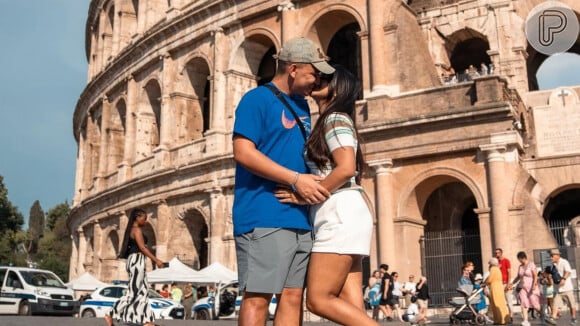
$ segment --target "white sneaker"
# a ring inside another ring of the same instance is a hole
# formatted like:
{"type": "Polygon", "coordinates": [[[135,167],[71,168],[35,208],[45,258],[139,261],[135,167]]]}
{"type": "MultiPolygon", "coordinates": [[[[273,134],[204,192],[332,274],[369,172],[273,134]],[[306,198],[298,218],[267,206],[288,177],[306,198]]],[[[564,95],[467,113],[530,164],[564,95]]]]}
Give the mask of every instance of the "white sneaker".
{"type": "Polygon", "coordinates": [[[530,325],[529,321],[523,321],[521,324],[521,326],[530,326],[530,325]]]}

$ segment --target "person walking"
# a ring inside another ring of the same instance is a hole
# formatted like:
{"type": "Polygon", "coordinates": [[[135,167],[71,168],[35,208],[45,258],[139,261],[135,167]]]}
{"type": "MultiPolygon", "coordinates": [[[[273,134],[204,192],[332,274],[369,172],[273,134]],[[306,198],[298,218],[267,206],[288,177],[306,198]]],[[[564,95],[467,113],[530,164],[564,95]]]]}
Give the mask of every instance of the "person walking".
{"type": "Polygon", "coordinates": [[[114,325],[114,320],[119,320],[125,323],[130,323],[143,324],[146,326],[151,326],[155,325],[153,312],[149,304],[148,295],[148,285],[146,275],[146,261],[147,257],[151,259],[157,267],[162,268],[164,263],[152,253],[147,246],[148,238],[142,233],[142,228],[147,222],[147,214],[143,209],[135,208],[131,212],[123,240],[119,257],[127,259],[126,268],[129,275],[129,280],[127,293],[116,302],[110,312],[104,317],[108,326],[114,325]]]}
{"type": "Polygon", "coordinates": [[[494,324],[504,325],[511,321],[505,298],[505,287],[502,278],[502,274],[499,268],[499,263],[497,258],[491,258],[489,261],[489,275],[484,283],[489,287],[490,297],[490,306],[493,316],[494,324]]]}
{"type": "Polygon", "coordinates": [[[301,325],[302,302],[305,279],[312,243],[311,227],[306,206],[280,203],[273,192],[282,184],[290,188],[309,205],[320,203],[329,197],[330,193],[320,182],[322,178],[308,173],[308,169],[303,156],[304,146],[310,132],[310,109],[304,96],[309,96],[320,81],[319,73],[331,74],[335,71],[327,62],[320,48],[309,39],[298,37],[285,42],[276,57],[277,69],[272,82],[253,89],[245,94],[236,108],[233,132],[233,156],[236,163],[233,210],[233,221],[238,269],[239,288],[242,298],[238,323],[242,325],[265,325],[271,296],[275,293],[278,301],[275,323],[279,325],[301,325]]]}
{"type": "MultiPolygon", "coordinates": [[[[550,252],[551,259],[553,264],[552,271],[552,279],[554,283],[554,299],[553,307],[559,307],[564,306],[564,302],[567,305],[570,311],[571,319],[571,324],[576,324],[576,301],[574,293],[574,287],[571,278],[572,269],[568,260],[561,257],[559,249],[552,249],[550,252]]],[[[558,309],[552,309],[550,318],[546,318],[546,322],[555,325],[557,322],[558,309]]]]}
{"type": "MultiPolygon", "coordinates": [[[[314,241],[308,269],[306,301],[309,311],[342,325],[379,325],[366,314],[361,288],[362,280],[362,258],[370,254],[370,242],[373,226],[372,215],[366,203],[359,181],[364,164],[354,120],[355,114],[355,103],[361,91],[361,87],[356,77],[343,66],[335,65],[333,75],[321,75],[319,87],[312,92],[311,96],[318,105],[320,116],[306,144],[306,156],[308,167],[312,173],[323,178],[320,182],[332,195],[324,202],[310,206],[310,219],[313,225],[314,241]],[[332,267],[333,273],[328,273],[328,267],[332,267]]],[[[282,203],[305,204],[295,193],[287,189],[280,189],[275,193],[282,203]]]]}
{"type": "Polygon", "coordinates": [[[509,311],[510,318],[513,318],[513,306],[514,296],[512,291],[508,289],[509,285],[509,281],[511,278],[511,261],[503,256],[503,250],[500,248],[496,248],[494,252],[495,256],[498,260],[502,278],[502,282],[504,286],[504,290],[505,298],[509,311]]]}
{"type": "Polygon", "coordinates": [[[514,280],[509,285],[509,290],[512,291],[514,285],[519,283],[518,288],[519,288],[518,295],[523,319],[522,326],[529,326],[530,324],[528,320],[528,309],[533,308],[541,314],[540,298],[541,294],[538,284],[537,269],[535,263],[528,260],[526,253],[522,251],[517,253],[517,258],[520,263],[518,270],[518,274],[514,280]]]}
{"type": "Polygon", "coordinates": [[[380,310],[388,321],[392,321],[392,311],[390,303],[392,299],[392,291],[394,287],[391,274],[388,272],[389,266],[386,264],[381,264],[380,269],[383,275],[381,282],[381,298],[379,304],[379,308],[380,310]]]}
{"type": "Polygon", "coordinates": [[[369,290],[368,295],[369,299],[369,303],[372,310],[372,317],[374,320],[378,320],[379,309],[378,306],[380,301],[381,293],[380,295],[381,283],[381,275],[379,270],[375,270],[372,275],[369,279],[368,284],[369,290]]]}

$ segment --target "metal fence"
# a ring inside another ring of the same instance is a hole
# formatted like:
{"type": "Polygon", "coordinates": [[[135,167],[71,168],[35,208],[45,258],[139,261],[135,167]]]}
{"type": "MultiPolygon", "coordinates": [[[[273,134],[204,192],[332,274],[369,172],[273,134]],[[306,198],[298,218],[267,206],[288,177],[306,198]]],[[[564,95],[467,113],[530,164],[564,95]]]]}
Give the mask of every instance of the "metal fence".
{"type": "Polygon", "coordinates": [[[482,271],[482,264],[480,238],[478,230],[447,230],[449,231],[431,232],[426,232],[421,244],[423,261],[422,272],[427,277],[428,281],[430,300],[430,306],[444,306],[448,305],[447,301],[452,297],[459,295],[456,290],[461,273],[461,268],[466,261],[473,261],[476,271],[482,271]]]}

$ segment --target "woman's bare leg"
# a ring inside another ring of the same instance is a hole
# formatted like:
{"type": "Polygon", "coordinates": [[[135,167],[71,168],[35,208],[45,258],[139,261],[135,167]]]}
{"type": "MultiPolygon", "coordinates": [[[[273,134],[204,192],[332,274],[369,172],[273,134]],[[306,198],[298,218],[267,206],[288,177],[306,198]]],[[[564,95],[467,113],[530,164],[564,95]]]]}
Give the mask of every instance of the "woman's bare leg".
{"type": "MultiPolygon", "coordinates": [[[[355,262],[358,260],[349,255],[342,255],[330,253],[311,253],[307,279],[308,288],[307,293],[307,308],[314,313],[337,323],[344,325],[361,326],[368,325],[379,326],[376,322],[368,316],[364,310],[362,298],[361,280],[359,280],[357,291],[361,293],[357,294],[353,293],[351,281],[347,285],[347,280],[355,262]],[[328,266],[333,266],[329,274],[328,266]],[[358,295],[360,295],[360,304],[359,301],[358,295]]],[[[351,278],[355,279],[358,277],[352,274],[351,278]]]]}

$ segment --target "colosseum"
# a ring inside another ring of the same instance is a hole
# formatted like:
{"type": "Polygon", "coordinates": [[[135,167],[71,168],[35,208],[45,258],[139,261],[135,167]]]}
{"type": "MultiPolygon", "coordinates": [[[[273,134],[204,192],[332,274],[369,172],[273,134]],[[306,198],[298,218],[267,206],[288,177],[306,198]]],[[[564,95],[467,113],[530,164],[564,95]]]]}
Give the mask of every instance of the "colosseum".
{"type": "MultiPolygon", "coordinates": [[[[548,56],[535,50],[526,39],[524,27],[528,14],[541,0],[274,0],[91,0],[86,23],[86,52],[89,78],[74,110],[73,129],[78,151],[73,207],[67,224],[72,230],[71,280],[88,270],[104,282],[126,278],[124,262],[116,259],[131,208],[143,207],[151,214],[145,232],[158,257],[167,261],[175,257],[197,269],[218,261],[235,271],[236,261],[231,219],[234,179],[232,152],[232,129],[235,106],[246,91],[271,80],[276,66],[272,57],[287,39],[304,35],[319,43],[332,61],[346,66],[359,77],[365,91],[357,103],[357,124],[362,136],[367,165],[362,184],[376,205],[376,217],[371,256],[365,262],[365,273],[384,261],[405,278],[411,273],[428,276],[434,304],[440,304],[455,286],[461,263],[474,260],[477,271],[485,271],[494,248],[501,247],[515,265],[515,253],[525,249],[540,265],[546,261],[545,249],[560,247],[575,266],[580,232],[580,86],[539,90],[536,74],[548,56]]],[[[576,14],[580,15],[579,1],[563,0],[576,14]]],[[[580,39],[566,52],[580,54],[580,39]]]]}

